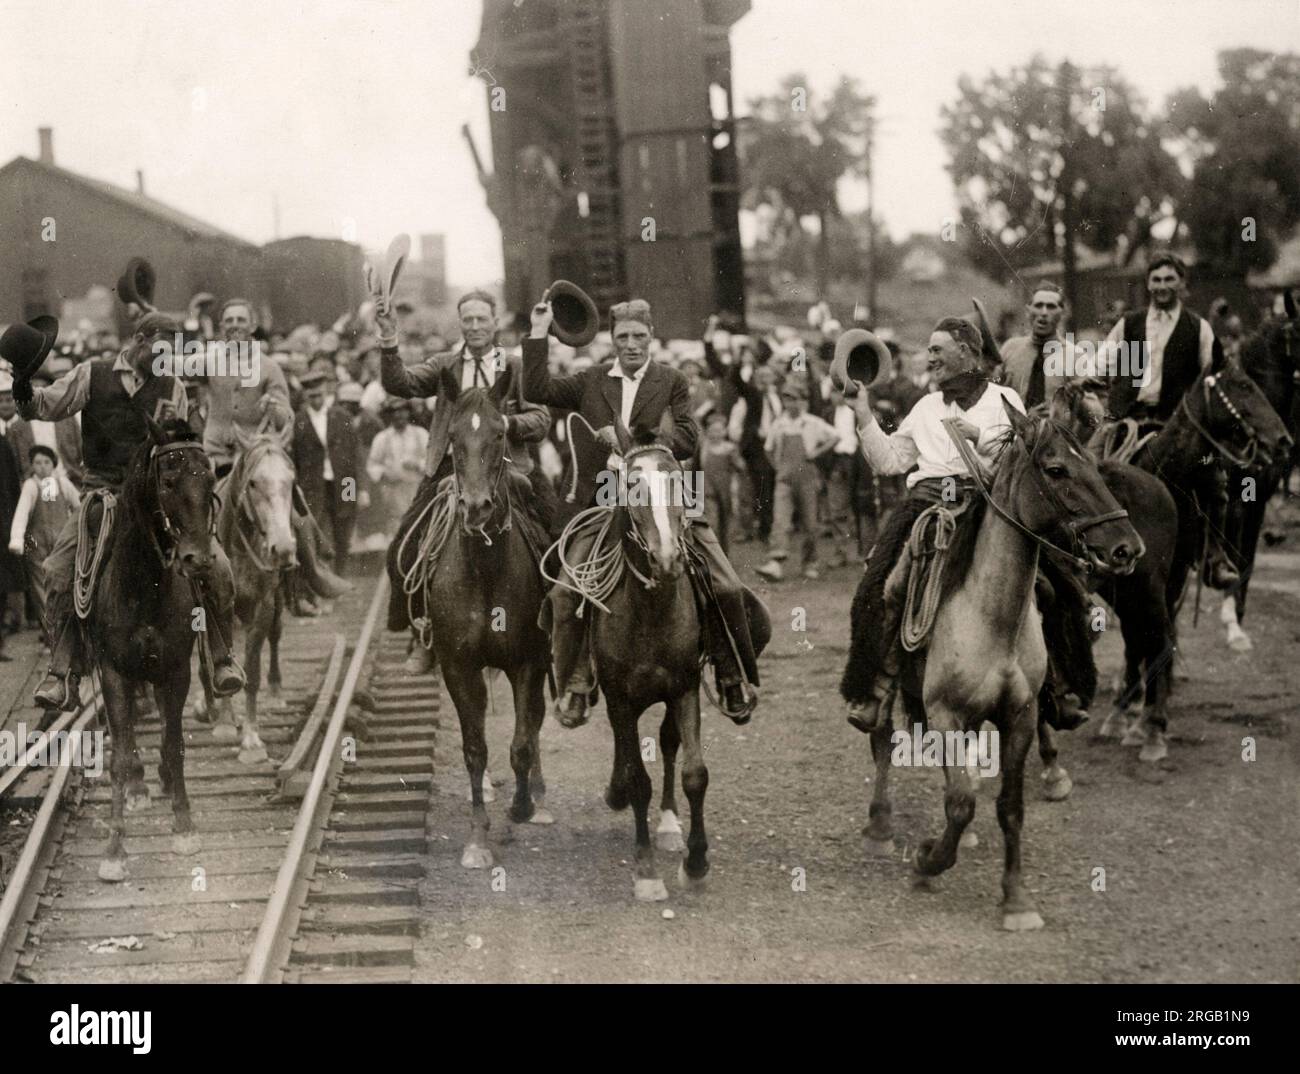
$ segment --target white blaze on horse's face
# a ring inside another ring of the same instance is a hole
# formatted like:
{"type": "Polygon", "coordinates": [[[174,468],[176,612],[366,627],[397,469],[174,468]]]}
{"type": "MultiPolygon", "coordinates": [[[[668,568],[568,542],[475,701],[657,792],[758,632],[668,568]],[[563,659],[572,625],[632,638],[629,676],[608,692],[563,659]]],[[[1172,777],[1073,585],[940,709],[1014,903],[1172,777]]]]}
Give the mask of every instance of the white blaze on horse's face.
{"type": "Polygon", "coordinates": [[[296,474],[289,459],[281,451],[267,451],[257,463],[250,477],[245,495],[266,554],[281,567],[297,566],[296,541],[292,529],[292,490],[296,474]]]}
{"type": "Polygon", "coordinates": [[[680,473],[673,462],[670,469],[667,454],[656,451],[638,458],[626,472],[627,500],[633,519],[637,519],[637,508],[649,510],[654,529],[652,535],[643,535],[656,575],[675,577],[681,569],[678,539],[682,511],[681,490],[680,473]]]}

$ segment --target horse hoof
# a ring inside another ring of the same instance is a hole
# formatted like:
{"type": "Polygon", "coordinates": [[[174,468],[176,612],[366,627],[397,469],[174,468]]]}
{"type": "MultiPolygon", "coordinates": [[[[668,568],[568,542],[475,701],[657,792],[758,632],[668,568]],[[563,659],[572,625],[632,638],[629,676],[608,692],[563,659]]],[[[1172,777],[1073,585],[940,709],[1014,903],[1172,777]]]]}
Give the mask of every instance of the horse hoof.
{"type": "Polygon", "coordinates": [[[555,824],[555,817],[547,810],[540,808],[536,808],[532,816],[528,819],[527,823],[544,826],[555,824]]]}
{"type": "Polygon", "coordinates": [[[1017,932],[1022,931],[1031,931],[1043,928],[1044,923],[1040,915],[1034,910],[1003,913],[1002,928],[1007,931],[1017,932]]]}
{"type": "Polygon", "coordinates": [[[1072,790],[1072,781],[1067,772],[1062,768],[1055,771],[1045,771],[1042,775],[1044,794],[1045,798],[1050,801],[1061,801],[1068,798],[1072,790]]]}
{"type": "Polygon", "coordinates": [[[679,864],[677,879],[679,886],[686,890],[693,891],[702,891],[707,887],[706,874],[694,878],[686,871],[686,864],[683,860],[679,864]]]}
{"type": "Polygon", "coordinates": [[[238,753],[238,762],[245,765],[256,765],[264,763],[268,760],[268,753],[262,745],[255,748],[241,748],[238,753]]]}
{"type": "Polygon", "coordinates": [[[214,741],[219,742],[234,742],[240,739],[241,735],[237,728],[233,724],[227,723],[218,723],[213,725],[211,733],[214,741]]]}
{"type": "Polygon", "coordinates": [[[98,876],[101,881],[113,883],[124,882],[127,878],[126,859],[110,858],[101,860],[98,870],[98,876]]]}
{"type": "Polygon", "coordinates": [[[136,813],[148,809],[151,803],[151,796],[147,787],[143,787],[137,790],[129,791],[125,797],[124,808],[127,813],[136,813]]]}
{"type": "Polygon", "coordinates": [[[936,893],[942,890],[942,883],[940,879],[937,875],[929,875],[917,872],[913,874],[912,883],[913,890],[930,893],[936,893]]]}
{"type": "Polygon", "coordinates": [[[1167,740],[1163,733],[1157,733],[1145,740],[1139,753],[1139,761],[1147,763],[1156,763],[1165,759],[1168,754],[1167,740]]]}
{"type": "Polygon", "coordinates": [[[1138,720],[1129,725],[1121,741],[1121,745],[1125,747],[1142,746],[1146,744],[1147,740],[1147,733],[1138,720]]]}
{"type": "Polygon", "coordinates": [[[865,838],[865,846],[868,853],[876,856],[887,857],[892,857],[896,849],[895,843],[892,837],[884,838],[877,838],[867,834],[865,838]]]}
{"type": "Polygon", "coordinates": [[[1125,715],[1122,710],[1112,710],[1097,728],[1092,736],[1094,740],[1112,740],[1119,737],[1124,733],[1125,715]]]}
{"type": "Polygon", "coordinates": [[[635,898],[639,901],[654,902],[667,900],[669,896],[667,889],[662,879],[656,878],[636,878],[634,888],[635,898]]]}
{"type": "Polygon", "coordinates": [[[173,854],[188,856],[196,854],[201,848],[201,842],[199,836],[196,832],[189,832],[174,835],[172,843],[173,854]]]}
{"type": "Polygon", "coordinates": [[[470,845],[465,848],[462,854],[461,863],[462,867],[469,869],[481,869],[490,868],[493,864],[493,856],[489,847],[470,845]]]}
{"type": "Polygon", "coordinates": [[[977,848],[979,845],[979,838],[976,832],[968,830],[961,835],[959,839],[959,847],[967,849],[977,848]]]}
{"type": "Polygon", "coordinates": [[[1228,632],[1227,646],[1234,652],[1241,653],[1251,652],[1253,649],[1253,643],[1250,637],[1238,627],[1235,631],[1230,628],[1228,632]]]}

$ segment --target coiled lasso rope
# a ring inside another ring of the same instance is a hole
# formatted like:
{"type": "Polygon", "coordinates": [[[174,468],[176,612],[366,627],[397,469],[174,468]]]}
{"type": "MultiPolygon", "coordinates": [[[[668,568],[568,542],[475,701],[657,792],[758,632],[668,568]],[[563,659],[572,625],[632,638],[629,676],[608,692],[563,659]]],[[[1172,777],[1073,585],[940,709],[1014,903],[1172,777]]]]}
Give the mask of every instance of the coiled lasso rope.
{"type": "Polygon", "coordinates": [[[116,512],[116,497],[108,489],[95,489],[86,494],[78,522],[78,537],[74,564],[73,595],[75,612],[80,619],[87,619],[92,609],[94,588],[108,543],[116,512]],[[89,532],[89,520],[94,498],[102,503],[102,515],[98,535],[93,544],[89,532]]]}
{"type": "Polygon", "coordinates": [[[924,645],[933,626],[939,606],[943,569],[956,525],[955,515],[942,504],[934,504],[923,511],[914,523],[907,546],[911,559],[907,584],[906,602],[900,630],[901,644],[906,651],[912,652],[924,645]],[[926,529],[933,529],[932,553],[926,542],[926,529]]]}
{"type": "Polygon", "coordinates": [[[396,562],[400,565],[407,544],[413,533],[421,532],[417,556],[411,567],[401,574],[403,591],[406,597],[408,617],[413,627],[417,630],[421,647],[430,648],[432,641],[432,626],[428,615],[416,616],[413,601],[415,593],[424,593],[436,570],[439,559],[455,522],[455,486],[449,480],[426,505],[399,543],[396,562]],[[427,516],[429,522],[421,531],[421,525],[427,516]]]}
{"type": "Polygon", "coordinates": [[[577,614],[581,618],[588,601],[607,614],[609,610],[605,602],[618,586],[627,563],[621,541],[610,537],[616,512],[610,506],[598,505],[583,510],[573,517],[543,558],[542,575],[549,581],[576,593],[583,598],[577,614]],[[570,560],[570,549],[575,541],[594,531],[595,535],[585,561],[576,564],[570,560]],[[545,564],[553,551],[560,566],[558,577],[547,573],[545,564]]]}

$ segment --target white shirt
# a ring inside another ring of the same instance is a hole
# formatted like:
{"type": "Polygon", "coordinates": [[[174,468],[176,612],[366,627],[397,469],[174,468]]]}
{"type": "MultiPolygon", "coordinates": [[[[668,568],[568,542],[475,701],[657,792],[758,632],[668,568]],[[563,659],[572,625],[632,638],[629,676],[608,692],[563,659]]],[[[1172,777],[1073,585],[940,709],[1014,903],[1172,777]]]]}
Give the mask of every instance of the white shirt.
{"type": "Polygon", "coordinates": [[[1025,409],[1019,394],[1009,387],[990,383],[977,403],[968,410],[963,410],[954,402],[944,405],[941,391],[928,394],[918,401],[893,434],[885,434],[875,420],[858,429],[863,455],[876,473],[883,475],[905,473],[915,465],[918,469],[908,474],[906,484],[910,489],[923,479],[951,476],[962,477],[970,476],[967,467],[942,422],[947,417],[961,417],[981,430],[974,451],[987,468],[991,468],[1001,449],[1000,438],[1010,430],[1010,422],[1001,403],[1003,398],[1023,414],[1025,409]]]}
{"type": "Polygon", "coordinates": [[[310,421],[325,451],[322,477],[324,481],[332,481],[334,477],[329,457],[327,435],[327,422],[328,406],[323,405],[319,411],[307,405],[306,410],[310,421]]]}
{"type": "Polygon", "coordinates": [[[840,404],[835,410],[833,417],[833,426],[840,437],[834,449],[834,455],[854,455],[858,449],[858,438],[856,420],[856,415],[852,407],[846,404],[840,404]]]}
{"type": "MultiPolygon", "coordinates": [[[[1158,403],[1162,384],[1162,371],[1164,350],[1183,310],[1181,303],[1177,303],[1170,311],[1164,311],[1151,304],[1147,311],[1145,337],[1148,344],[1148,366],[1137,395],[1138,402],[1154,404],[1158,403]]],[[[1214,337],[1212,328],[1204,318],[1199,318],[1199,362],[1202,370],[1208,370],[1212,366],[1214,337]]],[[[1109,347],[1119,344],[1124,339],[1124,321],[1122,317],[1112,329],[1106,340],[1109,347]]]]}
{"type": "Polygon", "coordinates": [[[479,358],[486,384],[476,384],[477,371],[475,365],[475,359],[464,345],[461,350],[461,388],[465,389],[477,386],[491,387],[494,383],[499,368],[504,368],[505,356],[500,347],[494,347],[479,358]]]}
{"type": "Polygon", "coordinates": [[[373,439],[367,462],[367,472],[371,480],[377,483],[386,478],[391,482],[417,484],[423,476],[423,466],[428,445],[428,432],[417,424],[409,424],[400,434],[392,425],[380,431],[373,439]],[[418,468],[413,471],[403,466],[403,462],[414,462],[418,468]]]}
{"type": "Polygon", "coordinates": [[[607,376],[621,379],[621,419],[625,427],[630,428],[632,411],[634,406],[637,392],[651,362],[646,361],[633,376],[629,377],[624,372],[620,362],[616,360],[611,366],[607,376]]]}

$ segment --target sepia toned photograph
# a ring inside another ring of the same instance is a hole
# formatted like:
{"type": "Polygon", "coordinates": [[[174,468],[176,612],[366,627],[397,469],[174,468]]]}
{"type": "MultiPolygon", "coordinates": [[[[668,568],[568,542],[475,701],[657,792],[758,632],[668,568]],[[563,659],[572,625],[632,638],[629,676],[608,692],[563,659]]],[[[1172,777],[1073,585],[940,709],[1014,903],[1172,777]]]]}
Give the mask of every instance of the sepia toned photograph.
{"type": "MultiPolygon", "coordinates": [[[[1006,1004],[1063,1015],[1040,985],[1093,985],[1073,1028],[1102,1050],[1251,1048],[1272,990],[1235,987],[1300,984],[1300,472],[1300,10],[1293,0],[908,0],[0,0],[8,43],[0,83],[0,977],[32,1006],[30,1042],[166,1055],[188,1003],[165,985],[334,984],[315,1005],[403,1003],[382,985],[1009,985],[1017,991],[956,993],[982,1019],[1006,1004]]],[[[885,988],[848,1003],[923,1004],[885,988]]],[[[221,1011],[265,1006],[221,990],[221,1011]]]]}

